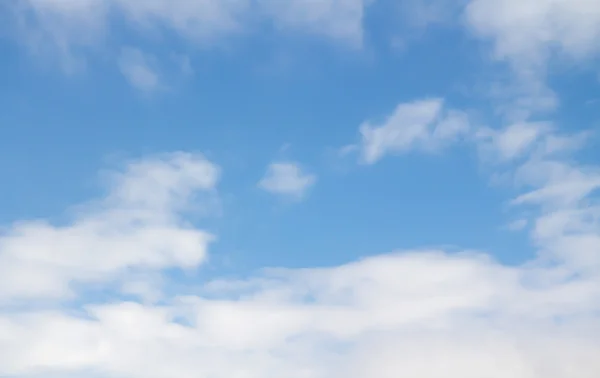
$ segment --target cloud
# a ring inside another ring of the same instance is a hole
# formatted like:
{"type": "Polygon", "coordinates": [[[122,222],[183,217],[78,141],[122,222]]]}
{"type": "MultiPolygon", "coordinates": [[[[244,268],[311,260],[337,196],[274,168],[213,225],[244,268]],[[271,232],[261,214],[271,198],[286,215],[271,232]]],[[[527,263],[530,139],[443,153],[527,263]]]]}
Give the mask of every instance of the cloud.
{"type": "MultiPolygon", "coordinates": [[[[360,126],[361,141],[360,146],[362,160],[368,164],[374,163],[382,158],[386,153],[405,153],[415,149],[426,150],[434,150],[458,139],[469,131],[470,126],[467,115],[460,111],[444,109],[444,101],[436,98],[421,100],[399,104],[391,115],[378,125],[367,121],[360,126]]],[[[348,147],[343,151],[347,151],[348,147]]]]}
{"type": "Polygon", "coordinates": [[[306,173],[297,163],[291,162],[276,162],[270,164],[264,177],[259,181],[258,186],[265,191],[275,194],[299,198],[303,197],[307,190],[315,184],[317,179],[314,174],[306,173]]]}
{"type": "Polygon", "coordinates": [[[156,65],[156,59],[154,56],[145,53],[138,49],[132,48],[123,48],[119,58],[119,67],[122,74],[132,86],[141,91],[148,93],[153,92],[159,89],[161,85],[159,75],[155,67],[156,65]]]}
{"type": "MultiPolygon", "coordinates": [[[[596,61],[600,56],[600,47],[596,41],[600,38],[600,4],[594,0],[435,0],[403,0],[398,6],[402,11],[398,18],[404,25],[415,25],[423,28],[443,24],[461,26],[464,31],[489,47],[490,57],[493,61],[506,63],[510,75],[505,74],[488,88],[489,94],[495,101],[497,112],[512,122],[527,120],[533,115],[548,114],[557,109],[560,103],[558,96],[548,85],[548,76],[563,68],[593,68],[596,61]]],[[[498,65],[494,64],[492,73],[499,74],[498,65]]],[[[403,39],[410,39],[411,35],[405,35],[403,39]]]]}
{"type": "Polygon", "coordinates": [[[496,130],[485,128],[479,129],[476,136],[479,140],[478,143],[481,153],[492,155],[499,161],[509,161],[519,157],[528,151],[539,139],[551,129],[551,124],[544,122],[520,122],[508,126],[500,130],[496,130]]]}
{"type": "Polygon", "coordinates": [[[188,77],[194,74],[194,70],[190,59],[187,55],[173,54],[167,59],[162,61],[157,56],[132,47],[123,47],[119,55],[118,64],[120,72],[131,86],[143,93],[150,94],[170,89],[172,85],[182,78],[188,77]]]}
{"type": "Polygon", "coordinates": [[[382,122],[365,121],[358,127],[361,138],[360,143],[347,145],[338,150],[338,154],[343,157],[355,152],[360,152],[362,161],[367,164],[374,164],[386,155],[408,153],[413,151],[434,152],[458,142],[466,142],[477,149],[481,159],[491,164],[512,163],[516,160],[533,155],[541,158],[551,156],[565,155],[582,147],[592,134],[588,131],[567,135],[557,133],[552,122],[542,121],[522,121],[508,124],[500,128],[492,128],[473,124],[466,112],[454,109],[447,109],[444,105],[444,100],[440,98],[432,99],[423,99],[398,104],[392,113],[384,118],[382,122]]]}
{"type": "Polygon", "coordinates": [[[218,178],[218,168],[199,155],[177,153],[161,157],[132,162],[123,171],[109,175],[109,191],[105,197],[84,207],[69,224],[58,226],[42,220],[19,221],[0,235],[0,273],[3,278],[0,284],[0,304],[28,299],[71,298],[76,294],[74,285],[114,282],[125,278],[130,273],[159,271],[169,267],[192,268],[205,261],[207,245],[215,238],[209,233],[193,229],[186,224],[179,214],[191,206],[197,191],[213,191],[218,178]]]}
{"type": "Polygon", "coordinates": [[[567,62],[571,65],[597,58],[600,51],[597,41],[600,37],[600,5],[595,0],[528,0],[524,1],[512,0],[471,0],[466,7],[464,15],[468,29],[479,38],[491,42],[494,59],[508,63],[514,75],[512,83],[494,91],[504,103],[501,110],[513,119],[522,120],[533,114],[555,110],[558,104],[558,97],[546,85],[549,63],[553,61],[567,62]]]}
{"type": "Polygon", "coordinates": [[[141,2],[129,0],[97,0],[107,2],[112,5],[115,10],[124,14],[133,25],[141,30],[149,31],[156,28],[165,27],[174,31],[182,37],[198,44],[210,44],[216,39],[241,31],[243,19],[251,6],[251,1],[245,0],[223,0],[219,1],[197,0],[158,0],[141,2]]]}
{"type": "Polygon", "coordinates": [[[519,378],[542,378],[550,371],[557,377],[595,377],[599,367],[596,357],[600,349],[598,323],[588,316],[598,310],[599,283],[589,278],[568,282],[559,269],[511,268],[502,266],[483,255],[470,253],[450,255],[440,251],[416,251],[379,256],[333,268],[300,270],[284,270],[238,283],[236,290],[219,293],[236,299],[211,300],[195,297],[178,298],[168,305],[150,306],[127,302],[90,306],[85,309],[91,319],[53,312],[3,317],[5,349],[0,361],[4,373],[19,375],[48,371],[93,372],[101,377],[124,376],[129,377],[212,376],[264,376],[319,377],[342,375],[360,378],[406,375],[422,378],[445,376],[455,377],[504,376],[519,378]],[[183,325],[174,320],[183,315],[191,325],[183,325]]]}
{"type": "Polygon", "coordinates": [[[100,56],[104,62],[108,58],[133,86],[145,92],[155,91],[161,84],[165,85],[183,74],[188,75],[194,72],[186,55],[199,49],[218,49],[235,39],[248,37],[273,28],[279,35],[293,34],[322,39],[351,48],[361,48],[363,43],[363,20],[365,9],[371,0],[274,1],[270,0],[156,0],[147,1],[127,0],[15,0],[0,4],[0,11],[7,10],[8,20],[14,20],[15,38],[34,57],[36,64],[57,66],[70,75],[86,72],[90,63],[100,56]],[[123,31],[144,43],[144,52],[135,46],[125,46],[123,42],[123,31]],[[181,40],[174,52],[172,43],[166,51],[158,45],[173,38],[181,40]],[[174,62],[172,56],[184,57],[174,62]],[[149,46],[153,47],[152,53],[147,52],[149,46]]]}
{"type": "MultiPolygon", "coordinates": [[[[529,122],[523,112],[504,127],[495,129],[473,127],[464,111],[449,109],[441,98],[401,103],[383,122],[367,121],[360,127],[361,143],[344,151],[359,151],[364,162],[371,164],[390,154],[438,151],[456,141],[467,140],[493,168],[503,169],[518,193],[508,201],[519,219],[526,219],[536,257],[519,265],[504,265],[485,251],[400,250],[327,268],[267,269],[241,279],[221,278],[186,289],[194,295],[170,294],[162,286],[171,283],[167,269],[195,269],[206,261],[214,235],[193,225],[186,214],[216,192],[220,168],[199,154],[176,153],[130,161],[123,169],[106,174],[107,194],[73,210],[73,218],[61,225],[42,220],[20,220],[1,229],[0,245],[0,376],[21,377],[207,377],[376,378],[399,377],[597,378],[600,367],[600,229],[600,169],[575,162],[571,152],[582,146],[587,134],[561,135],[549,122],[529,122]],[[86,289],[102,291],[100,296],[87,295],[86,289]]],[[[27,41],[38,52],[57,47],[73,70],[81,65],[79,52],[93,48],[107,35],[108,14],[117,10],[139,30],[173,29],[194,44],[208,45],[228,35],[242,32],[256,6],[281,29],[305,31],[353,43],[361,39],[361,2],[278,2],[208,1],[30,0],[18,2],[27,41]]],[[[467,9],[467,20],[477,35],[493,42],[496,59],[508,61],[520,77],[528,79],[517,104],[524,110],[552,108],[553,99],[532,69],[542,67],[552,53],[580,61],[598,52],[588,41],[597,36],[597,2],[474,0],[467,9]]],[[[295,162],[272,163],[258,186],[270,192],[300,198],[316,181],[316,175],[304,172],[295,162]]],[[[123,50],[121,69],[140,89],[152,89],[159,80],[150,55],[137,50],[123,50]]]]}
{"type": "Polygon", "coordinates": [[[365,9],[372,0],[329,0],[315,1],[293,0],[286,1],[270,0],[257,0],[265,12],[270,15],[279,28],[307,32],[317,35],[322,35],[349,45],[361,47],[363,41],[363,21],[365,9]]]}
{"type": "Polygon", "coordinates": [[[13,9],[16,16],[23,20],[21,34],[27,38],[37,36],[65,51],[99,42],[111,36],[114,14],[121,16],[132,29],[146,35],[158,32],[164,28],[172,31],[182,38],[196,45],[207,47],[219,42],[222,38],[246,33],[252,29],[257,21],[274,22],[279,29],[321,36],[353,45],[361,45],[363,32],[363,12],[369,1],[361,0],[290,1],[280,2],[269,0],[221,0],[217,1],[201,0],[157,0],[147,1],[125,0],[88,0],[76,1],[54,0],[17,0],[13,9]]]}
{"type": "Polygon", "coordinates": [[[520,1],[514,0],[472,0],[466,9],[467,20],[473,31],[482,37],[491,40],[494,45],[494,53],[497,58],[507,60],[519,70],[526,69],[545,68],[548,59],[553,55],[561,55],[576,61],[588,58],[600,52],[600,48],[596,42],[600,36],[600,7],[596,1],[590,0],[567,1],[535,0],[520,1]]]}
{"type": "Polygon", "coordinates": [[[60,0],[17,0],[1,5],[15,18],[18,34],[18,40],[23,43],[36,58],[57,62],[66,73],[76,73],[85,69],[86,65],[84,53],[94,49],[105,37],[107,27],[106,20],[109,10],[108,3],[104,1],[94,0],[68,1],[60,0]]]}
{"type": "MultiPolygon", "coordinates": [[[[198,283],[193,295],[162,295],[160,302],[150,300],[157,288],[148,286],[148,278],[168,267],[195,267],[204,261],[211,235],[186,223],[184,211],[199,192],[213,191],[220,175],[218,168],[200,155],[177,153],[135,161],[107,176],[108,195],[82,208],[72,223],[57,227],[41,221],[14,223],[0,238],[2,277],[0,313],[0,375],[19,377],[53,376],[57,377],[90,376],[102,378],[123,377],[279,377],[316,378],[336,376],[379,378],[406,376],[419,378],[456,377],[568,378],[595,378],[600,368],[597,357],[600,352],[600,214],[595,192],[600,186],[597,169],[577,164],[559,154],[539,154],[537,148],[519,148],[521,160],[511,168],[519,194],[512,202],[518,211],[525,206],[538,256],[520,265],[504,265],[483,251],[402,250],[327,268],[267,269],[243,279],[224,278],[198,283]],[[74,284],[93,281],[105,286],[124,281],[121,294],[142,293],[145,303],[114,297],[109,301],[99,301],[78,293],[74,284]],[[58,298],[77,295],[80,307],[6,308],[7,299],[58,298]]],[[[295,177],[283,192],[307,182],[294,163],[276,163],[267,177],[295,177]]]]}

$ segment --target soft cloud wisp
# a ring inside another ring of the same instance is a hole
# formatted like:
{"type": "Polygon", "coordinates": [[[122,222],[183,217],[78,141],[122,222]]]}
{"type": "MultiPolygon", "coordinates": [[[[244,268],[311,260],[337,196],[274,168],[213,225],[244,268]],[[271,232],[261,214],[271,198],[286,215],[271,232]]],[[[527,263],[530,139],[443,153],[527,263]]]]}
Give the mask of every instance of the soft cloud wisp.
{"type": "Polygon", "coordinates": [[[304,172],[302,167],[298,163],[290,162],[276,162],[270,164],[264,177],[259,181],[258,186],[265,191],[275,194],[289,196],[299,199],[304,195],[306,191],[316,183],[316,175],[304,172]]]}
{"type": "Polygon", "coordinates": [[[360,146],[362,160],[368,164],[374,163],[389,153],[405,153],[415,149],[429,151],[438,149],[468,133],[470,128],[469,120],[466,114],[460,111],[444,109],[444,103],[442,99],[434,98],[399,104],[391,115],[387,117],[383,123],[374,125],[370,122],[366,122],[360,126],[360,132],[362,139],[360,146]]]}

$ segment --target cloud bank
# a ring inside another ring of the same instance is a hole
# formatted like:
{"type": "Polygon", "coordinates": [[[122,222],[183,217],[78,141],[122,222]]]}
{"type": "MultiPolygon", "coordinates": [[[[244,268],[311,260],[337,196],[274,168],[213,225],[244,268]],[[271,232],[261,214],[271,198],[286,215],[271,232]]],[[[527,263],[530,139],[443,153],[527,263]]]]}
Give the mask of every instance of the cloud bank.
{"type": "MultiPolygon", "coordinates": [[[[366,120],[358,129],[359,140],[352,148],[368,166],[408,152],[439,153],[454,145],[473,149],[476,157],[518,194],[506,201],[519,216],[512,229],[528,233],[535,257],[519,265],[508,265],[494,259],[488,251],[399,250],[332,267],[269,268],[243,279],[223,278],[198,283],[183,296],[164,289],[173,279],[169,272],[202,269],[218,236],[192,223],[190,210],[206,208],[218,194],[220,167],[200,154],[177,152],[135,160],[107,176],[105,195],[74,208],[70,221],[58,224],[42,219],[17,221],[1,229],[0,246],[0,375],[8,377],[57,377],[138,378],[196,377],[385,378],[389,377],[596,378],[600,373],[600,222],[600,168],[577,162],[573,153],[584,146],[587,134],[563,134],[553,122],[532,121],[529,115],[556,107],[558,99],[544,83],[552,61],[589,62],[597,58],[600,33],[600,7],[593,0],[470,0],[461,9],[445,8],[446,2],[429,2],[438,20],[451,13],[471,35],[490,44],[493,59],[507,63],[515,81],[499,92],[512,99],[510,122],[498,129],[476,124],[466,112],[454,108],[443,98],[416,99],[398,104],[382,121],[366,120]]],[[[259,20],[270,20],[272,28],[284,33],[307,33],[352,46],[365,44],[364,15],[370,3],[357,0],[298,1],[203,0],[149,1],[107,0],[16,0],[1,6],[14,14],[21,40],[35,53],[58,52],[62,64],[71,72],[85,67],[85,56],[110,40],[115,13],[126,20],[127,27],[150,38],[167,29],[196,47],[213,47],[230,37],[248,33],[259,20]]],[[[153,91],[162,83],[152,55],[135,47],[118,46],[118,66],[127,81],[145,91],[153,91]]],[[[315,181],[315,177],[289,162],[272,164],[258,185],[271,193],[301,197],[315,181]]]]}
{"type": "MultiPolygon", "coordinates": [[[[600,186],[600,172],[595,168],[573,163],[569,157],[570,136],[558,134],[547,124],[516,125],[492,132],[472,127],[465,138],[496,158],[487,161],[505,172],[521,193],[511,201],[514,206],[528,208],[524,215],[537,253],[535,258],[518,266],[503,265],[484,251],[400,250],[329,268],[269,269],[245,279],[219,279],[199,283],[194,295],[169,295],[160,288],[168,268],[194,269],[202,266],[213,235],[186,222],[185,210],[193,202],[201,206],[201,192],[215,194],[220,168],[200,155],[177,153],[133,161],[122,170],[109,175],[107,195],[86,205],[68,225],[53,225],[42,220],[17,222],[5,230],[0,239],[0,257],[3,279],[0,288],[0,375],[15,377],[57,376],[132,377],[317,377],[346,376],[360,378],[409,376],[418,378],[457,377],[596,377],[600,369],[597,357],[600,353],[600,211],[594,193],[600,186]],[[112,301],[96,301],[81,293],[88,287],[111,289],[112,301]],[[516,162],[506,168],[506,158],[516,162]],[[158,296],[147,296],[151,288],[158,296]]],[[[394,114],[422,109],[408,126],[429,122],[439,114],[442,101],[419,100],[398,107],[394,114]]],[[[402,147],[421,146],[424,141],[438,141],[420,125],[418,137],[403,141],[402,147]]]]}

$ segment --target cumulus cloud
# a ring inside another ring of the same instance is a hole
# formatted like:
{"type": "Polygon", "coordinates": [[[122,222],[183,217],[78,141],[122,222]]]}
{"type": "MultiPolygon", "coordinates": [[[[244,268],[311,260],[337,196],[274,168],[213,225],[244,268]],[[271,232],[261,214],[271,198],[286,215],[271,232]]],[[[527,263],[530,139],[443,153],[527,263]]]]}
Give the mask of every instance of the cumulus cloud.
{"type": "Polygon", "coordinates": [[[12,347],[2,358],[3,373],[24,374],[34,371],[93,371],[100,376],[156,377],[181,376],[253,376],[320,377],[344,375],[361,378],[406,375],[426,378],[444,376],[538,378],[550,372],[557,377],[594,377],[599,366],[595,357],[599,349],[597,324],[581,316],[597,309],[598,290],[593,281],[568,283],[551,276],[553,271],[504,268],[482,255],[468,254],[451,256],[439,251],[421,251],[381,256],[334,268],[279,272],[239,283],[235,291],[236,299],[212,300],[187,297],[165,306],[146,306],[135,303],[121,303],[86,307],[92,319],[76,318],[64,314],[44,312],[25,316],[6,316],[3,323],[10,331],[12,347]],[[173,320],[184,313],[191,325],[183,325],[173,320]],[[557,326],[554,316],[560,316],[567,325],[557,326]]]}
{"type": "MultiPolygon", "coordinates": [[[[521,265],[503,265],[484,251],[401,250],[328,268],[270,269],[239,280],[226,278],[200,283],[194,295],[169,295],[161,290],[165,269],[196,268],[205,261],[213,235],[190,224],[185,213],[206,195],[214,195],[220,169],[199,154],[175,153],[133,161],[107,177],[107,195],[78,208],[72,220],[60,225],[43,220],[20,220],[2,229],[0,242],[0,375],[14,377],[219,377],[376,378],[399,377],[596,378],[600,371],[600,210],[597,195],[600,185],[600,169],[575,162],[570,152],[582,146],[586,134],[561,135],[548,123],[523,121],[524,117],[499,129],[473,127],[463,112],[447,108],[441,98],[402,103],[382,122],[369,121],[360,126],[361,142],[354,147],[366,163],[374,163],[387,155],[415,151],[438,151],[448,144],[465,139],[496,167],[506,170],[518,194],[508,202],[523,216],[513,227],[530,229],[535,257],[521,265]],[[88,286],[117,291],[106,301],[81,293],[88,286]],[[140,300],[122,298],[132,294],[140,300]]],[[[116,9],[141,30],[165,25],[197,43],[208,43],[216,37],[241,31],[251,3],[240,1],[167,1],[83,0],[21,0],[21,22],[29,31],[28,42],[42,50],[48,41],[77,63],[76,50],[92,47],[106,32],[107,14],[116,9]]],[[[520,75],[528,75],[554,52],[578,60],[594,55],[598,49],[589,43],[598,37],[597,1],[544,1],[472,0],[467,10],[467,21],[479,36],[492,40],[497,58],[508,61],[520,75]]],[[[318,34],[355,41],[361,36],[362,7],[360,2],[271,2],[266,0],[256,2],[281,28],[306,29],[318,34]]],[[[317,179],[293,162],[272,163],[259,186],[268,191],[300,197],[317,179]]],[[[130,49],[128,77],[143,88],[153,81],[148,56],[130,49]]],[[[523,102],[524,109],[537,109],[538,103],[523,102]]],[[[533,94],[548,93],[540,85],[533,94]]]]}
{"type": "Polygon", "coordinates": [[[29,299],[72,298],[75,293],[73,285],[112,282],[126,278],[128,273],[160,271],[169,267],[191,268],[205,260],[207,246],[213,238],[211,234],[189,227],[179,215],[193,200],[196,191],[213,191],[218,178],[218,168],[199,155],[179,153],[159,158],[154,158],[130,163],[123,172],[117,172],[109,176],[109,191],[105,198],[85,206],[69,224],[58,226],[43,220],[33,220],[17,222],[0,235],[0,274],[3,278],[0,283],[0,304],[29,299]]]}
{"type": "MultiPolygon", "coordinates": [[[[199,283],[194,295],[166,295],[147,280],[168,267],[195,267],[204,262],[211,235],[186,223],[184,212],[199,192],[213,192],[219,176],[219,169],[200,155],[177,153],[135,161],[108,176],[108,195],[83,207],[71,223],[59,226],[42,221],[24,221],[13,224],[0,236],[0,265],[3,279],[0,288],[0,375],[19,377],[51,376],[138,377],[282,377],[315,378],[338,376],[378,378],[405,376],[420,378],[454,377],[595,378],[600,370],[597,357],[600,353],[600,210],[595,193],[600,187],[600,173],[597,168],[583,166],[560,154],[540,154],[536,148],[518,148],[522,160],[510,169],[519,192],[511,204],[526,211],[537,256],[521,265],[504,265],[483,251],[448,252],[441,250],[397,251],[328,268],[270,269],[239,280],[228,278],[199,283]],[[76,291],[79,284],[94,283],[103,287],[116,281],[128,283],[117,289],[122,294],[138,293],[146,301],[126,301],[118,295],[108,302],[94,300],[76,291]],[[7,307],[17,299],[32,304],[39,299],[60,300],[75,297],[81,305],[74,307],[7,307]],[[148,300],[158,290],[161,302],[148,300]]],[[[287,184],[273,187],[292,192],[307,182],[293,164],[272,166],[273,177],[293,177],[287,184]]],[[[555,133],[549,130],[539,141],[555,133]]]]}
{"type": "Polygon", "coordinates": [[[306,191],[316,183],[317,176],[310,173],[304,172],[303,168],[297,163],[293,162],[276,162],[270,164],[263,178],[259,181],[258,186],[265,191],[275,194],[289,196],[299,199],[304,195],[306,191]]]}

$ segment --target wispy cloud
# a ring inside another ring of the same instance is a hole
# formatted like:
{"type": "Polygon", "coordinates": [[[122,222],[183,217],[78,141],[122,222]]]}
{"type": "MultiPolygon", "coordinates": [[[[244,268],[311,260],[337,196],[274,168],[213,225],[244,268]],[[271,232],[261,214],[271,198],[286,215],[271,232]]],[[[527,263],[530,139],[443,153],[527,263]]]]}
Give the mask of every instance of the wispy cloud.
{"type": "MultiPolygon", "coordinates": [[[[204,262],[211,235],[188,224],[179,211],[185,209],[196,191],[213,191],[218,179],[218,168],[200,155],[179,153],[139,160],[111,176],[108,196],[95,202],[70,225],[58,227],[42,221],[16,223],[0,237],[1,284],[0,307],[17,300],[77,298],[87,304],[78,310],[86,316],[57,308],[51,311],[29,308],[0,312],[0,373],[12,377],[53,372],[58,377],[94,371],[98,377],[171,377],[175,371],[180,376],[262,376],[383,378],[401,376],[424,378],[443,376],[459,377],[502,376],[529,378],[545,376],[595,378],[599,369],[600,337],[597,314],[600,309],[600,214],[594,191],[600,188],[599,172],[556,155],[539,155],[530,148],[511,172],[526,188],[513,202],[515,206],[526,206],[538,255],[523,265],[505,266],[485,252],[430,250],[397,251],[327,268],[271,269],[240,280],[220,278],[195,290],[206,294],[179,296],[160,291],[162,270],[171,267],[196,267],[204,262]],[[139,302],[116,299],[108,303],[90,302],[76,290],[91,284],[141,298],[139,302]]],[[[263,181],[264,187],[281,194],[301,194],[315,179],[292,163],[273,163],[263,181]]]]}
{"type": "MultiPolygon", "coordinates": [[[[184,293],[164,289],[166,285],[179,283],[173,269],[201,269],[217,236],[186,216],[192,207],[205,205],[202,194],[216,197],[221,168],[200,154],[179,152],[133,160],[106,175],[107,193],[81,205],[69,220],[59,225],[45,219],[16,219],[0,231],[0,377],[184,378],[192,377],[387,378],[481,378],[597,378],[600,366],[600,170],[596,161],[578,162],[574,153],[584,146],[589,133],[561,134],[556,123],[533,121],[530,115],[556,107],[558,99],[546,84],[546,69],[554,56],[581,62],[600,52],[600,7],[593,0],[465,0],[461,18],[472,35],[491,44],[494,60],[505,62],[511,71],[511,82],[496,91],[510,119],[493,128],[475,124],[465,111],[451,108],[443,98],[418,99],[397,104],[382,121],[368,120],[358,126],[358,140],[340,151],[345,154],[356,151],[364,164],[371,165],[389,156],[414,152],[442,152],[447,146],[463,144],[494,174],[505,176],[512,193],[506,200],[515,214],[509,229],[521,230],[531,238],[532,258],[520,264],[504,264],[488,251],[429,249],[398,250],[328,267],[276,268],[254,271],[239,279],[218,275],[208,283],[199,277],[184,293]]],[[[369,1],[173,0],[22,0],[14,1],[25,43],[38,53],[53,48],[73,68],[85,61],[85,55],[110,37],[111,14],[118,14],[141,33],[168,29],[195,47],[210,47],[230,35],[243,34],[258,18],[270,20],[279,32],[308,33],[357,47],[364,42],[363,17],[369,1]]],[[[118,44],[120,54],[114,57],[122,74],[136,88],[147,94],[163,87],[165,74],[158,55],[118,44]]],[[[257,186],[268,193],[299,200],[317,183],[317,176],[294,161],[271,162],[257,186]]],[[[426,1],[420,22],[424,24],[446,17],[447,0],[426,1]]],[[[190,60],[184,55],[169,55],[182,73],[191,72],[190,60]]],[[[379,253],[378,232],[374,232],[365,252],[379,253]]],[[[339,226],[321,231],[339,237],[351,231],[339,226]]]]}
{"type": "MultiPolygon", "coordinates": [[[[413,150],[419,150],[432,151],[440,148],[459,139],[468,133],[470,129],[469,119],[465,113],[455,110],[444,110],[444,101],[438,98],[434,98],[399,104],[389,116],[381,123],[374,124],[370,122],[363,123],[360,127],[361,140],[360,147],[362,160],[368,164],[375,163],[387,154],[396,154],[409,152],[413,150]]],[[[349,147],[345,147],[344,151],[348,151],[349,147]]]]}
{"type": "Polygon", "coordinates": [[[155,57],[149,54],[145,53],[138,49],[132,48],[124,48],[119,57],[119,68],[122,74],[132,86],[141,91],[147,93],[153,92],[161,88],[161,80],[157,70],[155,57]]]}
{"type": "Polygon", "coordinates": [[[270,164],[263,178],[259,181],[258,186],[262,189],[268,192],[279,195],[290,196],[294,198],[299,199],[303,197],[307,190],[315,184],[317,179],[316,175],[305,172],[299,164],[294,162],[276,162],[270,164]]]}
{"type": "Polygon", "coordinates": [[[520,231],[526,228],[528,224],[528,223],[527,219],[518,219],[509,223],[506,227],[509,231],[520,231]]]}

